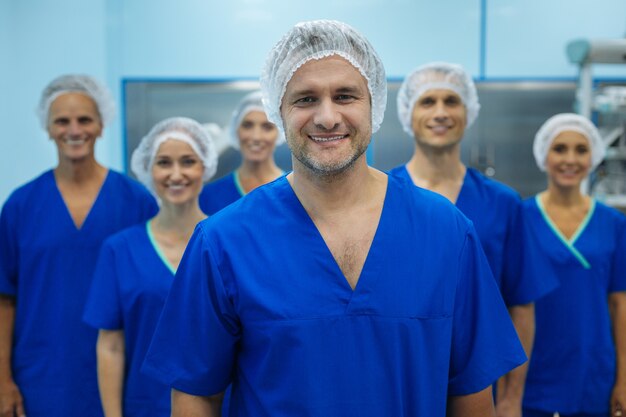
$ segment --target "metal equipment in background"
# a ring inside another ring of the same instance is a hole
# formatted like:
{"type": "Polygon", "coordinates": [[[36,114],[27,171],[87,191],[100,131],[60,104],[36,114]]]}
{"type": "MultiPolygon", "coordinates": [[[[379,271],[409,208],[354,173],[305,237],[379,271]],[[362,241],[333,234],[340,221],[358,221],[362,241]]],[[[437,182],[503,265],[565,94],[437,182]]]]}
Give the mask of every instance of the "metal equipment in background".
{"type": "Polygon", "coordinates": [[[567,45],[566,51],[569,61],[579,66],[579,77],[576,94],[576,108],[578,113],[595,121],[599,129],[607,149],[607,154],[605,160],[591,176],[589,181],[585,184],[585,190],[598,199],[621,210],[626,212],[626,83],[608,82],[597,83],[594,89],[592,70],[593,65],[604,64],[623,65],[626,76],[626,39],[606,39],[602,40],[574,40],[567,45]]]}
{"type": "MultiPolygon", "coordinates": [[[[575,100],[576,84],[572,81],[478,81],[477,86],[481,108],[479,117],[472,127],[467,130],[461,144],[461,157],[464,163],[514,188],[525,198],[545,189],[546,184],[545,175],[536,166],[532,152],[532,144],[535,133],[547,118],[557,113],[573,111],[572,104],[575,100]]],[[[188,116],[202,123],[216,123],[223,128],[227,126],[232,110],[244,95],[259,86],[257,81],[183,80],[154,79],[148,80],[130,79],[123,82],[124,100],[124,132],[127,161],[140,139],[155,123],[164,118],[174,116],[188,116]]],[[[409,160],[413,153],[414,141],[403,130],[397,117],[396,96],[401,80],[388,80],[388,103],[382,128],[375,134],[367,154],[370,164],[381,170],[388,170],[409,160]]],[[[218,170],[215,178],[219,178],[238,166],[240,162],[239,152],[226,147],[220,156],[218,170]]],[[[291,170],[291,156],[286,144],[277,148],[275,158],[278,165],[285,171],[291,170]]]]}

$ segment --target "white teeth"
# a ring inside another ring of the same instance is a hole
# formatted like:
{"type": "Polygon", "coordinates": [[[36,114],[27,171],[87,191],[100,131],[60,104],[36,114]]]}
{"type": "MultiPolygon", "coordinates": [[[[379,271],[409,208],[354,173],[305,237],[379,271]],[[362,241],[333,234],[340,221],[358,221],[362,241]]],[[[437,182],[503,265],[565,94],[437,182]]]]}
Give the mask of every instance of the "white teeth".
{"type": "Polygon", "coordinates": [[[184,187],[184,185],[180,184],[172,184],[167,187],[171,190],[175,191],[182,190],[184,187]]]}
{"type": "Polygon", "coordinates": [[[344,135],[340,135],[342,136],[325,137],[321,138],[323,137],[310,136],[314,141],[321,142],[327,142],[341,139],[345,137],[344,135]]]}
{"type": "Polygon", "coordinates": [[[438,134],[445,133],[447,132],[449,128],[447,126],[443,126],[439,125],[431,128],[433,132],[437,133],[438,134]]]}
{"type": "Polygon", "coordinates": [[[87,141],[84,139],[64,139],[65,143],[71,146],[75,146],[84,144],[87,141]]]}

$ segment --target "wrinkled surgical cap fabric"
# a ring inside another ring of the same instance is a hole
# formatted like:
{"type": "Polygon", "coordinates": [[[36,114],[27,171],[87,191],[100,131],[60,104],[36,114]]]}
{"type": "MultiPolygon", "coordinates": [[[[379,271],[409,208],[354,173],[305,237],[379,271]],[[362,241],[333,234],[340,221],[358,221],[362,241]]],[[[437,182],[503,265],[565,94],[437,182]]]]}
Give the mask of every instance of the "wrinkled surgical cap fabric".
{"type": "Polygon", "coordinates": [[[545,163],[548,152],[553,141],[560,133],[567,131],[572,131],[580,133],[587,138],[590,144],[592,164],[591,170],[595,169],[602,161],[605,155],[605,146],[597,128],[592,122],[583,116],[573,113],[562,113],[553,116],[546,121],[540,128],[535,136],[533,146],[533,153],[537,164],[540,170],[545,171],[546,169],[545,163]]]}
{"type": "Polygon", "coordinates": [[[444,89],[453,91],[460,97],[466,108],[467,116],[467,129],[471,126],[478,116],[480,108],[476,87],[472,79],[466,71],[459,65],[442,62],[433,62],[419,67],[410,73],[405,79],[398,92],[397,99],[397,107],[399,120],[405,132],[413,137],[414,133],[412,127],[412,117],[415,104],[427,90],[444,89]]]}
{"type": "Polygon", "coordinates": [[[387,97],[387,85],[384,67],[377,53],[365,37],[353,28],[344,23],[331,20],[317,20],[298,23],[278,42],[270,52],[261,73],[260,80],[264,106],[269,120],[283,130],[283,125],[280,111],[287,84],[297,70],[308,61],[338,55],[350,62],[361,74],[366,79],[371,99],[372,115],[372,134],[378,130],[383,120],[387,97]]]}
{"type": "MultiPolygon", "coordinates": [[[[239,127],[244,117],[249,113],[253,111],[259,111],[265,113],[265,109],[263,105],[261,91],[255,91],[243,97],[234,110],[231,116],[229,128],[229,141],[231,146],[236,149],[240,148],[238,132],[239,127]]],[[[280,128],[276,142],[276,146],[278,146],[285,142],[285,138],[280,128]]]]}
{"type": "Polygon", "coordinates": [[[137,177],[151,192],[155,192],[152,176],[152,169],[156,155],[161,144],[168,140],[177,140],[188,143],[201,160],[204,167],[203,181],[207,182],[215,173],[217,169],[218,155],[209,130],[205,128],[196,121],[185,117],[173,117],[161,121],[152,128],[147,135],[143,137],[131,157],[131,170],[137,177]]]}
{"type": "Polygon", "coordinates": [[[73,93],[81,93],[86,95],[92,99],[95,103],[100,116],[103,128],[111,122],[115,115],[115,104],[111,94],[107,88],[92,77],[87,75],[73,74],[69,74],[58,77],[50,82],[44,89],[41,96],[37,110],[39,120],[42,127],[47,130],[48,124],[49,110],[52,102],[62,94],[73,93]]]}

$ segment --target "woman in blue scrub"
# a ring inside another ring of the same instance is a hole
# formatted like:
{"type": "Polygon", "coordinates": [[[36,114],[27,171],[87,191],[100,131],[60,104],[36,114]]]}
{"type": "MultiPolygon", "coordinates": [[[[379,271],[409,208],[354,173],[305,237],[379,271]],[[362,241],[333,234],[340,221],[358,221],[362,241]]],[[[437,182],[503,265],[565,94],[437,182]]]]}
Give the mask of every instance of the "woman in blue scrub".
{"type": "Polygon", "coordinates": [[[626,404],[626,217],[581,192],[581,182],[604,158],[604,146],[597,129],[589,120],[577,114],[559,114],[547,120],[536,135],[533,148],[535,159],[540,169],[547,173],[548,189],[523,202],[523,215],[531,231],[530,239],[526,243],[544,254],[548,267],[542,274],[546,278],[554,277],[560,281],[560,287],[536,302],[536,337],[526,383],[523,417],[550,417],[557,411],[561,417],[576,416],[623,416],[626,404]]]}
{"type": "Polygon", "coordinates": [[[237,200],[259,186],[270,182],[283,175],[283,171],[277,166],[274,160],[274,151],[276,147],[284,142],[284,136],[274,124],[268,121],[262,103],[260,90],[247,95],[240,101],[231,118],[229,130],[230,145],[240,150],[242,159],[241,165],[235,171],[220,179],[205,186],[200,196],[200,207],[206,214],[211,215],[237,200]]]}
{"type": "Polygon", "coordinates": [[[166,297],[188,241],[197,223],[207,217],[199,208],[198,197],[204,183],[214,175],[217,165],[217,156],[212,138],[202,126],[192,119],[177,117],[164,120],[155,125],[142,140],[132,156],[131,165],[133,172],[159,199],[160,210],[156,216],[148,221],[125,230],[109,238],[103,245],[84,315],[85,321],[99,330],[97,346],[98,378],[105,417],[165,417],[170,415],[170,388],[139,372],[166,297]]]}
{"type": "Polygon", "coordinates": [[[0,218],[0,347],[0,404],[5,415],[37,417],[102,416],[97,384],[95,347],[97,332],[80,320],[101,244],[111,234],[152,217],[157,212],[157,204],[147,190],[137,182],[105,167],[97,162],[94,151],[96,142],[113,116],[113,101],[108,91],[93,78],[83,75],[64,75],[52,81],[43,91],[38,110],[41,124],[56,147],[59,165],[14,191],[4,205],[0,218]]]}

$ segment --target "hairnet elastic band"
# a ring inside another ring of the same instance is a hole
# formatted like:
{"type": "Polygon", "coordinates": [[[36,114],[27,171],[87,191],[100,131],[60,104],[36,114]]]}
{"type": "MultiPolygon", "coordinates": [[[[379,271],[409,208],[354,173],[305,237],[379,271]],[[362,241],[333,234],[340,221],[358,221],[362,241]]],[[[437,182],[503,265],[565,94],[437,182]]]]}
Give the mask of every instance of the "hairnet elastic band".
{"type": "Polygon", "coordinates": [[[155,158],[159,148],[162,144],[168,140],[177,140],[188,144],[192,149],[198,156],[202,155],[202,154],[197,146],[191,136],[183,132],[177,131],[168,131],[160,134],[156,137],[153,143],[153,147],[151,157],[149,161],[149,165],[146,169],[146,171],[150,171],[154,163],[155,158]]]}
{"type": "MultiPolygon", "coordinates": [[[[46,100],[45,107],[46,114],[49,116],[50,108],[53,102],[59,97],[66,94],[81,94],[91,99],[95,104],[96,109],[100,118],[100,122],[104,125],[104,120],[102,120],[102,116],[95,100],[87,91],[79,90],[73,90],[64,90],[58,91],[54,93],[46,100]]],[[[46,120],[46,124],[48,123],[46,120]]]]}

